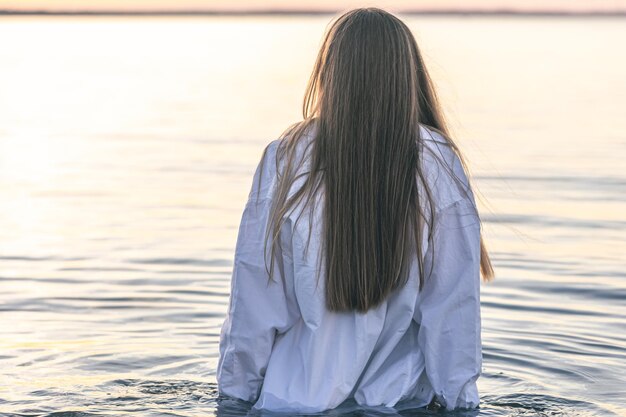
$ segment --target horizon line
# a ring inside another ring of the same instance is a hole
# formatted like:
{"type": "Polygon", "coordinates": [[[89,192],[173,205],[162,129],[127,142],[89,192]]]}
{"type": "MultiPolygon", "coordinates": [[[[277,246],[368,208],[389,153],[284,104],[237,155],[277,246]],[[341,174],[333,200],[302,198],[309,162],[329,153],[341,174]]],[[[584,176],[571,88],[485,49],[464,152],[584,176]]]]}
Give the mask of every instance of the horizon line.
{"type": "MultiPolygon", "coordinates": [[[[192,9],[170,10],[117,10],[111,9],[89,10],[70,9],[56,10],[46,10],[0,9],[0,16],[22,16],[26,15],[55,16],[200,16],[275,15],[322,15],[335,14],[345,9],[291,9],[267,8],[265,9],[248,9],[244,10],[230,9],[192,9]]],[[[538,16],[561,16],[565,17],[590,16],[606,17],[617,16],[626,16],[626,9],[577,11],[569,10],[539,10],[535,9],[523,10],[508,8],[497,8],[489,9],[467,8],[450,9],[440,8],[431,8],[429,9],[398,9],[394,13],[409,15],[423,15],[440,16],[444,15],[459,16],[538,16]]]]}

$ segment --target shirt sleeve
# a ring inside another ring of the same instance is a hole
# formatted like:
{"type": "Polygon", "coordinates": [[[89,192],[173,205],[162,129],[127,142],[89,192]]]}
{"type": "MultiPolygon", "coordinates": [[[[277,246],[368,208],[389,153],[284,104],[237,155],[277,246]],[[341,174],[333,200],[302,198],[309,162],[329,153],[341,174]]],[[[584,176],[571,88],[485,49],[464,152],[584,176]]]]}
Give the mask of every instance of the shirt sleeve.
{"type": "Polygon", "coordinates": [[[243,212],[237,238],[231,282],[231,291],[227,315],[221,329],[219,350],[220,354],[217,367],[217,380],[219,394],[252,402],[258,398],[275,338],[279,334],[288,330],[299,317],[293,286],[293,270],[290,240],[290,223],[286,221],[281,231],[282,248],[276,259],[273,282],[268,283],[268,275],[265,262],[266,256],[269,264],[269,250],[271,242],[268,242],[268,253],[264,254],[264,241],[271,204],[271,193],[265,191],[270,190],[275,179],[273,162],[268,161],[273,153],[264,153],[265,162],[259,164],[255,173],[251,191],[243,212]],[[264,181],[258,189],[259,181],[264,181]],[[260,196],[256,190],[261,190],[260,196]]]}
{"type": "Polygon", "coordinates": [[[482,357],[480,305],[480,222],[472,201],[465,199],[453,203],[440,211],[434,227],[435,231],[433,244],[428,248],[425,258],[425,281],[420,295],[415,317],[420,326],[418,334],[418,343],[424,354],[426,374],[439,403],[448,410],[459,408],[475,408],[480,403],[476,382],[481,373],[482,357]],[[430,259],[434,250],[434,261],[430,259]]]}

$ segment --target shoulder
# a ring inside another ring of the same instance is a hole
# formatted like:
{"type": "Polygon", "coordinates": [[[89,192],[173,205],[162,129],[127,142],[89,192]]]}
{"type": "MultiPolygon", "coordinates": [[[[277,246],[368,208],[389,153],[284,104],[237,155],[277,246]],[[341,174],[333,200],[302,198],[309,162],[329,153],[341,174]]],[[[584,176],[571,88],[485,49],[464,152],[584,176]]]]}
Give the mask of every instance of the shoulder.
{"type": "MultiPolygon", "coordinates": [[[[313,123],[307,125],[303,125],[304,130],[295,139],[291,134],[285,132],[294,132],[290,129],[286,130],[279,138],[272,140],[265,145],[259,159],[258,165],[253,180],[253,188],[250,193],[249,198],[255,197],[262,199],[267,198],[271,198],[278,181],[278,177],[285,174],[284,169],[286,162],[290,159],[292,169],[300,173],[308,171],[309,167],[311,145],[316,134],[317,130],[317,124],[313,123]]],[[[290,128],[298,127],[300,123],[293,124],[290,128]]]]}
{"type": "Polygon", "coordinates": [[[299,174],[304,174],[309,171],[313,145],[318,132],[318,128],[317,119],[298,122],[292,125],[277,139],[273,140],[266,145],[264,152],[264,159],[272,162],[275,169],[280,175],[295,176],[299,174]],[[289,161],[290,173],[285,172],[285,167],[289,161]]]}
{"type": "Polygon", "coordinates": [[[271,194],[276,182],[276,155],[278,147],[280,143],[280,139],[275,139],[265,145],[259,157],[255,172],[253,177],[251,190],[248,196],[248,200],[263,200],[271,197],[271,194]]]}
{"type": "Polygon", "coordinates": [[[319,127],[317,119],[305,120],[293,124],[280,135],[280,137],[269,142],[265,147],[263,154],[268,159],[276,160],[279,151],[283,151],[289,149],[294,151],[299,154],[304,153],[311,147],[309,146],[317,135],[319,127]]]}
{"type": "Polygon", "coordinates": [[[469,182],[469,174],[465,169],[460,158],[453,145],[437,130],[429,126],[420,124],[420,140],[422,145],[420,154],[422,170],[426,184],[433,197],[436,210],[440,211],[454,204],[465,203],[475,206],[474,195],[469,182]]]}

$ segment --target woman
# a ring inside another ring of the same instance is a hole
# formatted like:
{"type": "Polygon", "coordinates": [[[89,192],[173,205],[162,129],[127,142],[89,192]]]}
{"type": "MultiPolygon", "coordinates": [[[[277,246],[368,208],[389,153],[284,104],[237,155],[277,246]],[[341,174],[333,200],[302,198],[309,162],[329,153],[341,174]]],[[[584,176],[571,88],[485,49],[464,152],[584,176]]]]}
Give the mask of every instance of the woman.
{"type": "Polygon", "coordinates": [[[480,273],[486,281],[494,275],[481,235],[481,224],[463,158],[448,134],[428,73],[411,32],[400,19],[376,7],[351,10],[338,18],[328,30],[306,92],[303,121],[293,125],[266,147],[253,179],[252,188],[244,210],[237,241],[228,314],[222,328],[217,375],[219,394],[252,402],[255,409],[289,412],[318,412],[336,407],[348,400],[361,406],[420,407],[436,401],[446,409],[475,408],[479,402],[476,381],[481,372],[480,273]]]}

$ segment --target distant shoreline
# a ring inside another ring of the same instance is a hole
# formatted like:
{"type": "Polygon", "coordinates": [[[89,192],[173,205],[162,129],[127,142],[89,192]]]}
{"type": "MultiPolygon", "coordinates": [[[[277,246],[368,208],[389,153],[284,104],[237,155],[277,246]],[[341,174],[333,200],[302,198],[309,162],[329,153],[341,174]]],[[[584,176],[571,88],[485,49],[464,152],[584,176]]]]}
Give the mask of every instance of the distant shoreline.
{"type": "MultiPolygon", "coordinates": [[[[128,11],[106,10],[96,10],[92,11],[82,10],[63,10],[57,11],[35,10],[0,10],[0,17],[7,16],[192,16],[297,16],[320,15],[335,15],[341,10],[300,10],[266,9],[264,10],[182,10],[178,11],[156,10],[149,11],[135,10],[128,11]]],[[[626,10],[602,11],[565,11],[557,10],[525,11],[505,9],[495,9],[491,10],[471,9],[450,10],[444,9],[430,9],[428,10],[400,10],[392,12],[401,15],[432,16],[471,16],[528,17],[626,17],[626,10]]]]}

